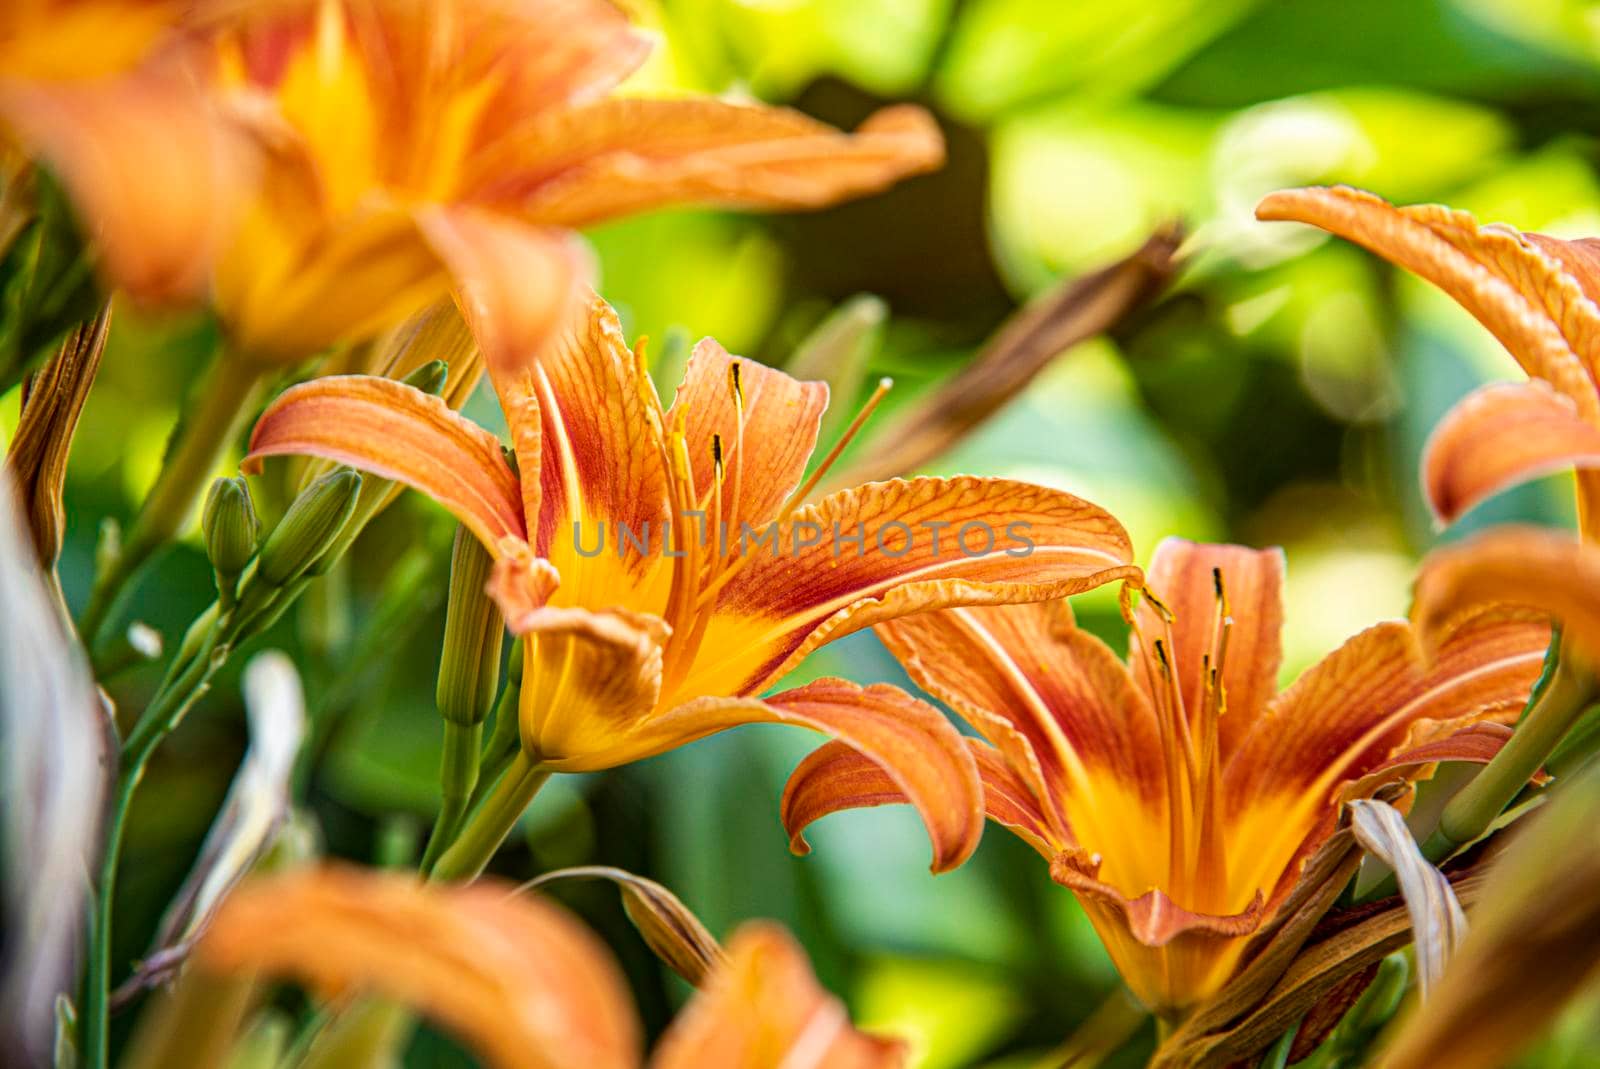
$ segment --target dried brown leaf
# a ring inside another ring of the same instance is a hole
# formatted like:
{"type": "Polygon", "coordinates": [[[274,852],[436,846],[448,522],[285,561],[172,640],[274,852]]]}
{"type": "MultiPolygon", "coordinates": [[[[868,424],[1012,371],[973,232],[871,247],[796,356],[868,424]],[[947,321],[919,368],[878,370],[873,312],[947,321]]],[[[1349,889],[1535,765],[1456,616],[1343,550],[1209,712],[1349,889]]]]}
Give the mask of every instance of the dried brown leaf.
{"type": "Polygon", "coordinates": [[[1067,281],[1013,315],[997,332],[972,363],[927,396],[878,428],[860,459],[836,472],[823,491],[912,473],[942,453],[1013,398],[1057,357],[1078,343],[1106,331],[1161,292],[1176,270],[1175,256],[1184,234],[1179,224],[1169,224],[1154,232],[1135,253],[1094,273],[1067,281]]]}
{"type": "Polygon", "coordinates": [[[35,372],[24,385],[20,420],[5,458],[15,480],[40,568],[51,578],[61,549],[65,520],[62,498],[68,458],[79,418],[98,371],[110,321],[110,306],[105,306],[97,318],[78,327],[64,339],[55,356],[35,372]]]}

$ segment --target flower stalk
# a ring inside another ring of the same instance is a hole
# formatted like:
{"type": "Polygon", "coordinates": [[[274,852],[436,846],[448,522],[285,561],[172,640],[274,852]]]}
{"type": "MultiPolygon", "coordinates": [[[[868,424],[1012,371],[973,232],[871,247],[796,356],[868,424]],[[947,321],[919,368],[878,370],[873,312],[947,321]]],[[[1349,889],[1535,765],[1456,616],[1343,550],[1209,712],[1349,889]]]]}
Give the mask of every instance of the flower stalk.
{"type": "Polygon", "coordinates": [[[519,749],[509,766],[469,815],[456,841],[441,855],[428,874],[435,881],[471,880],[478,876],[506,838],[522,814],[552,773],[533,762],[526,752],[519,749]]]}

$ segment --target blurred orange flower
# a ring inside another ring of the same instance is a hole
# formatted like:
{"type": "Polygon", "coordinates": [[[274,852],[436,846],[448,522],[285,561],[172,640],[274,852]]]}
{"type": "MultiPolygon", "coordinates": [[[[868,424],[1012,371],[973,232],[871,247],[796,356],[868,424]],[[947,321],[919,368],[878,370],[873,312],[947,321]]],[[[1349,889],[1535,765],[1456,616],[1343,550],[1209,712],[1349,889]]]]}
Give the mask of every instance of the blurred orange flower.
{"type": "MultiPolygon", "coordinates": [[[[1541,618],[1500,609],[1455,619],[1429,660],[1411,624],[1383,622],[1355,636],[1279,694],[1282,554],[1169,539],[1158,547],[1147,579],[1151,592],[1132,615],[1134,631],[1126,666],[1103,642],[1077,627],[1065,602],[951,610],[880,624],[878,632],[918,685],[950,705],[988,740],[970,740],[985,784],[987,813],[1047,857],[1053,878],[1075,891],[1131,990],[1156,1012],[1175,1016],[1218,990],[1239,969],[1249,936],[1276,916],[1313,851],[1335,830],[1341,803],[1440,759],[1486,761],[1509,732],[1485,721],[1520,709],[1539,673],[1551,630],[1541,618]]],[[[830,743],[798,767],[784,795],[784,820],[801,849],[803,827],[831,811],[903,800],[893,785],[854,755],[830,743]]]]}
{"type": "MultiPolygon", "coordinates": [[[[641,1064],[639,1027],[622,978],[603,945],[559,908],[488,881],[458,888],[425,885],[406,875],[330,867],[250,880],[228,896],[196,949],[197,964],[211,974],[288,976],[301,980],[326,998],[365,993],[400,1002],[434,1018],[497,1069],[633,1069],[641,1064]]],[[[759,923],[743,926],[730,941],[727,955],[664,1036],[650,1064],[657,1069],[770,1069],[825,1064],[833,1069],[890,1069],[904,1064],[902,1045],[855,1031],[839,1002],[817,985],[803,951],[780,927],[759,923]]]]}
{"type": "Polygon", "coordinates": [[[1256,209],[1259,219],[1308,222],[1357,243],[1440,287],[1490,330],[1530,377],[1528,383],[1487,385],[1460,402],[1434,430],[1423,464],[1424,490],[1440,521],[1449,523],[1492,494],[1518,482],[1568,468],[1577,468],[1580,525],[1588,539],[1600,538],[1600,442],[1600,272],[1600,238],[1565,241],[1500,225],[1480,226],[1470,214],[1435,205],[1396,207],[1369,193],[1345,187],[1284,190],[1267,196],[1256,209]]]}
{"type": "Polygon", "coordinates": [[[672,202],[766,208],[814,207],[877,189],[942,162],[942,138],[926,113],[908,106],[881,111],[851,137],[792,111],[706,99],[632,99],[612,93],[645,57],[650,45],[607,0],[318,0],[259,13],[217,40],[225,81],[236,89],[266,154],[262,187],[217,274],[217,302],[239,348],[257,359],[290,359],[388,327],[455,284],[490,334],[479,341],[519,351],[537,343],[555,326],[576,281],[586,275],[586,255],[571,234],[578,227],[672,202]]]}
{"type": "Polygon", "coordinates": [[[513,632],[526,638],[520,733],[528,761],[544,771],[591,771],[638,760],[734,725],[753,722],[789,722],[837,735],[878,763],[923,812],[934,840],[936,870],[960,863],[981,832],[980,791],[968,750],[946,718],[895,690],[828,679],[760,701],[756,697],[823,643],[888,619],[929,609],[1056,597],[1136,574],[1126,534],[1113,516],[1071,495],[998,478],[900,479],[848,489],[801,508],[809,486],[796,490],[816,442],[827,390],[730,355],[709,338],[695,348],[673,406],[663,409],[640,352],[629,352],[613,311],[596,296],[578,311],[560,341],[534,360],[487,362],[509,424],[516,467],[508,464],[495,437],[448,410],[440,401],[392,381],[358,376],[326,377],[290,389],[267,409],[253,433],[248,466],[272,455],[306,454],[350,464],[420,489],[452,511],[498,559],[491,587],[513,632]]]}
{"type": "Polygon", "coordinates": [[[195,0],[8,0],[0,12],[0,160],[11,156],[8,179],[15,181],[19,159],[39,158],[55,172],[73,199],[108,283],[145,302],[167,303],[195,301],[205,289],[211,262],[225,241],[251,170],[251,153],[204,89],[189,32],[210,18],[222,4],[195,0]]]}

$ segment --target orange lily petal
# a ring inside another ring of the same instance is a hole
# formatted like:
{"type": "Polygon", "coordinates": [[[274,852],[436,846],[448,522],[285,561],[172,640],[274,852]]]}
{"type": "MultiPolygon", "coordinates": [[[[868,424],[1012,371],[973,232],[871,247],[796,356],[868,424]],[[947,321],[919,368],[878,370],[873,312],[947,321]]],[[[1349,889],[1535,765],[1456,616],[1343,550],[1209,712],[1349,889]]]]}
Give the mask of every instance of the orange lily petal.
{"type": "MultiPolygon", "coordinates": [[[[420,5],[432,20],[444,15],[460,28],[455,41],[467,58],[474,59],[473,80],[493,74],[502,81],[496,100],[485,108],[485,123],[478,136],[487,140],[504,136],[531,118],[549,111],[562,111],[601,98],[641,66],[652,48],[651,38],[632,27],[624,8],[608,0],[525,0],[519,4],[420,5]],[[499,48],[484,47],[490,41],[499,48]]],[[[438,22],[423,22],[410,41],[425,56],[431,46],[437,49],[438,22]]],[[[430,98],[425,84],[410,98],[425,105],[430,98]]]]}
{"type": "Polygon", "coordinates": [[[548,767],[566,771],[607,766],[584,763],[587,756],[604,751],[629,734],[656,708],[661,688],[663,647],[670,632],[666,624],[656,617],[616,608],[593,612],[579,608],[545,606],[506,619],[512,633],[527,638],[520,704],[521,735],[524,748],[548,767]]]}
{"type": "Polygon", "coordinates": [[[1530,375],[1545,379],[1576,402],[1584,418],[1600,419],[1600,404],[1593,385],[1592,355],[1600,351],[1600,311],[1546,245],[1503,227],[1480,227],[1470,215],[1433,205],[1398,208],[1370,194],[1345,187],[1284,190],[1268,195],[1256,208],[1257,217],[1264,220],[1293,220],[1313,224],[1361,245],[1437,285],[1475,316],[1507,349],[1530,375]]]}
{"type": "Polygon", "coordinates": [[[1474,392],[1453,408],[1432,432],[1422,464],[1424,491],[1440,522],[1451,522],[1488,497],[1516,483],[1571,467],[1600,468],[1600,428],[1582,418],[1571,400],[1537,379],[1526,383],[1489,385],[1474,392]]]}
{"type": "Polygon", "coordinates": [[[923,109],[901,104],[871,115],[853,134],[845,134],[790,111],[711,100],[617,99],[556,116],[516,151],[521,158],[551,162],[529,174],[511,175],[502,183],[489,182],[481,195],[543,225],[578,227],[668,204],[694,202],[763,209],[814,208],[884,188],[909,175],[930,171],[944,162],[943,139],[935,123],[923,109]]]}
{"type": "Polygon", "coordinates": [[[443,266],[410,212],[394,206],[375,206],[339,220],[336,226],[317,228],[290,214],[297,209],[261,203],[248,212],[220,262],[215,281],[215,301],[235,348],[250,358],[267,362],[297,362],[334,344],[364,340],[399,323],[445,294],[448,280],[443,266]]]}
{"type": "Polygon", "coordinates": [[[447,887],[424,885],[407,875],[332,867],[250,879],[225,899],[195,952],[198,965],[209,972],[233,975],[260,973],[297,978],[329,998],[355,992],[373,993],[418,1008],[440,1022],[499,1069],[630,1069],[637,1065],[638,1028],[623,980],[602,944],[563,911],[534,898],[514,895],[493,882],[447,887]]]}
{"type": "Polygon", "coordinates": [[[757,922],[743,925],[728,942],[728,961],[718,969],[665,1033],[650,1064],[655,1069],[705,1069],[710,1066],[751,1069],[896,1069],[905,1065],[906,1051],[902,1043],[861,1033],[852,1027],[843,1005],[818,985],[802,948],[776,924],[757,922]]]}
{"type": "MultiPolygon", "coordinates": [[[[800,856],[811,852],[803,833],[808,826],[827,815],[846,810],[892,804],[910,804],[910,799],[883,767],[843,742],[828,742],[806,757],[791,775],[785,786],[780,809],[782,821],[790,836],[791,851],[800,856]]],[[[1048,860],[1071,846],[1070,837],[1053,825],[1040,806],[1032,790],[994,746],[969,736],[965,741],[974,755],[983,789],[986,817],[1016,834],[1048,860]]]]}
{"type": "Polygon", "coordinates": [[[1541,670],[1550,635],[1548,624],[1531,614],[1500,607],[1457,618],[1443,638],[1431,663],[1425,659],[1416,631],[1404,622],[1385,622],[1360,633],[1310,669],[1269,705],[1228,763],[1224,782],[1230,820],[1231,854],[1245,863],[1230,879],[1271,892],[1309,836],[1331,830],[1331,793],[1344,783],[1363,777],[1404,749],[1431,720],[1443,723],[1447,732],[1495,714],[1520,710],[1541,670]]]}
{"type": "Polygon", "coordinates": [[[506,620],[520,622],[545,605],[560,583],[559,573],[546,560],[535,555],[527,543],[508,538],[503,540],[494,552],[494,564],[486,590],[497,604],[506,620]]]}
{"type": "MultiPolygon", "coordinates": [[[[1244,546],[1196,543],[1168,537],[1156,547],[1145,585],[1157,594],[1173,615],[1171,626],[1175,662],[1186,710],[1198,710],[1206,691],[1207,655],[1213,648],[1219,615],[1218,572],[1231,620],[1222,675],[1226,707],[1217,725],[1221,751],[1225,756],[1242,739],[1277,691],[1277,677],[1281,663],[1282,593],[1285,560],[1280,549],[1255,550],[1244,546]]],[[[1147,600],[1140,608],[1143,637],[1152,642],[1165,634],[1165,627],[1147,600]]],[[[1149,685],[1144,673],[1133,673],[1142,689],[1149,685]]]]}
{"type": "Polygon", "coordinates": [[[616,314],[600,297],[592,294],[573,310],[564,330],[528,363],[528,375],[542,420],[541,500],[536,545],[564,577],[560,602],[587,606],[630,605],[655,610],[665,603],[665,589],[658,598],[645,591],[653,578],[664,576],[661,553],[631,550],[619,557],[619,523],[638,536],[660,542],[659,526],[667,514],[667,486],[664,454],[659,436],[659,402],[647,372],[625,343],[616,314]],[[579,548],[602,538],[608,541],[597,554],[579,548]]]}
{"type": "Polygon", "coordinates": [[[1520,605],[1552,616],[1563,624],[1563,634],[1594,655],[1600,654],[1600,551],[1562,531],[1508,524],[1431,553],[1424,559],[1416,585],[1412,614],[1424,642],[1431,648],[1442,643],[1462,613],[1487,604],[1520,605]]]}
{"type": "Polygon", "coordinates": [[[1158,1013],[1184,1008],[1216,991],[1236,970],[1252,934],[1269,914],[1259,894],[1239,913],[1220,915],[1186,910],[1158,888],[1130,897],[1098,877],[1098,864],[1079,853],[1064,853],[1051,862],[1051,878],[1073,891],[1127,985],[1142,1003],[1158,1013]]]}
{"type": "Polygon", "coordinates": [[[1059,855],[1051,864],[1051,876],[1057,882],[1079,894],[1087,910],[1107,909],[1117,917],[1117,927],[1146,947],[1163,947],[1188,934],[1218,936],[1230,939],[1251,933],[1259,926],[1264,915],[1264,902],[1259,893],[1248,908],[1236,914],[1218,915],[1190,911],[1180,906],[1158,888],[1131,899],[1097,877],[1100,865],[1075,852],[1059,855]]]}
{"type": "Polygon", "coordinates": [[[666,416],[669,427],[681,411],[685,421],[688,451],[697,489],[714,486],[713,435],[719,435],[725,459],[721,515],[732,539],[737,538],[741,522],[758,527],[775,518],[778,510],[798,486],[816,444],[822,415],[828,404],[828,389],[825,383],[799,381],[781,371],[730,356],[722,346],[707,337],[693,349],[673,405],[666,416]],[[731,383],[733,365],[737,364],[744,417],[741,437],[739,413],[731,383]]]}
{"type": "Polygon", "coordinates": [[[683,699],[706,694],[758,693],[820,645],[866,627],[916,612],[957,606],[1043,600],[1078,593],[1104,583],[1138,576],[1127,535],[1115,518],[1097,506],[1066,493],[1008,480],[964,476],[948,479],[893,480],[843,491],[797,512],[793,521],[779,526],[774,549],[749,545],[749,562],[720,594],[703,646],[703,652],[680,691],[683,699]],[[844,540],[863,533],[862,548],[844,540]]]}
{"type": "Polygon", "coordinates": [[[1340,793],[1341,800],[1369,797],[1380,787],[1395,780],[1398,775],[1408,775],[1425,766],[1445,761],[1458,761],[1485,765],[1496,755],[1514,731],[1509,725],[1492,721],[1478,721],[1458,730],[1452,725],[1445,725],[1423,733],[1429,737],[1404,743],[1397,754],[1378,765],[1360,779],[1346,786],[1340,793]]]}
{"type": "Polygon", "coordinates": [[[365,376],[331,376],[304,383],[285,391],[269,406],[255,426],[243,469],[258,472],[265,456],[306,454],[350,465],[408,485],[427,494],[451,512],[493,552],[506,537],[525,541],[518,484],[494,436],[452,411],[443,400],[393,380],[365,376]]]}
{"type": "Polygon", "coordinates": [[[593,274],[592,259],[578,240],[565,232],[529,226],[512,219],[475,208],[432,208],[418,215],[418,226],[454,279],[458,300],[493,376],[508,376],[527,366],[563,327],[582,284],[593,274]]]}
{"type": "Polygon", "coordinates": [[[964,608],[915,615],[879,625],[876,631],[918,686],[946,703],[994,743],[1047,807],[1058,827],[1069,828],[1103,850],[1122,836],[1100,827],[1114,801],[1126,794],[1159,811],[1164,783],[1157,726],[1151,709],[1118,657],[1096,637],[1077,629],[1065,600],[1045,603],[964,608]],[[1097,787],[1116,792],[1114,797],[1096,798],[1097,787]]]}
{"type": "Polygon", "coordinates": [[[0,122],[31,152],[45,161],[65,185],[98,255],[98,266],[109,284],[148,304],[185,304],[201,298],[240,204],[240,190],[248,184],[254,161],[242,139],[212,108],[200,90],[182,75],[143,72],[101,82],[47,83],[0,82],[0,122]]]}
{"type": "Polygon", "coordinates": [[[741,724],[780,723],[805,727],[836,737],[877,763],[921,814],[934,847],[933,872],[942,872],[962,864],[975,848],[983,827],[983,793],[974,759],[960,734],[941,712],[884,683],[864,688],[842,679],[824,679],[765,699],[704,697],[648,719],[629,737],[619,739],[610,751],[601,751],[566,762],[546,762],[559,771],[586,771],[638,760],[741,724]]]}

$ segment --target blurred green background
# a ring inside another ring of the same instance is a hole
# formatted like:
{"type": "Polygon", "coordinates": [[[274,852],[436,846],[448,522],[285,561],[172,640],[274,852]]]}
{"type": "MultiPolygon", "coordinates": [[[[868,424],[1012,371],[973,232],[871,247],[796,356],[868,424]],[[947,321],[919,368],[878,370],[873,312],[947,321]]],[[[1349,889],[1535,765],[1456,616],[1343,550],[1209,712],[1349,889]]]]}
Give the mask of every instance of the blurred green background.
{"type": "MultiPolygon", "coordinates": [[[[1286,185],[1346,181],[1401,201],[1440,200],[1490,219],[1567,236],[1600,233],[1600,6],[1558,0],[634,0],[626,6],[662,36],[640,88],[731,91],[787,103],[847,126],[888,100],[915,100],[936,111],[949,139],[949,166],[884,195],[820,214],[759,218],[704,212],[662,213],[595,231],[605,293],[666,366],[707,333],[739,353],[781,365],[833,307],[861,293],[881,297],[888,313],[855,380],[846,375],[834,404],[855,408],[853,384],[891,373],[899,405],[957,371],[1012,309],[1053,283],[1130,253],[1156,224],[1180,216],[1191,228],[1185,271],[1168,295],[1103,338],[1076,348],[929,470],[1002,474],[1067,487],[1124,519],[1144,558],[1164,534],[1285,546],[1289,556],[1288,676],[1374,620],[1405,613],[1413,561],[1437,539],[1417,491],[1417,459],[1429,426],[1464,391],[1513,369],[1488,336],[1444,297],[1353,249],[1296,226],[1257,224],[1250,213],[1260,194],[1286,185]]],[[[1115,988],[1116,978],[1081,913],[1026,846],[995,829],[965,869],[933,879],[926,841],[912,813],[885,810],[836,816],[814,829],[810,858],[791,858],[776,813],[784,777],[816,739],[780,728],[745,728],[611,774],[562,779],[544,793],[495,869],[515,878],[578,862],[616,864],[667,883],[720,935],[747,917],[774,917],[793,927],[861,1022],[913,1035],[922,1068],[1019,1064],[1059,1042],[1115,988]]],[[[412,850],[435,810],[438,717],[431,705],[452,523],[432,505],[409,494],[366,534],[351,559],[264,642],[296,654],[320,729],[305,775],[312,813],[330,852],[368,861],[412,850]]],[[[81,606],[99,517],[128,515],[153,472],[180,398],[209,343],[204,324],[140,324],[122,316],[72,460],[64,583],[81,606]]],[[[133,811],[117,959],[143,951],[156,915],[188,865],[244,747],[236,661],[205,706],[161,752],[133,811]]],[[[686,993],[643,949],[606,886],[583,884],[559,892],[614,944],[633,978],[648,1025],[658,1030],[686,993]]],[[[141,588],[146,617],[171,638],[210,599],[209,571],[195,547],[167,557],[141,588]]],[[[1564,520],[1568,488],[1556,480],[1497,498],[1444,537],[1496,519],[1564,520]]],[[[805,672],[905,682],[874,638],[859,635],[815,656],[805,672]]],[[[1600,1065],[1595,1008],[1576,1009],[1528,1065],[1600,1065]]],[[[426,1037],[411,1065],[467,1065],[443,1040],[426,1037]]],[[[1115,629],[1108,595],[1079,599],[1090,622],[1115,629]]],[[[130,702],[155,683],[148,672],[128,678],[130,702]]],[[[481,393],[469,413],[493,422],[493,400],[481,393]]]]}

